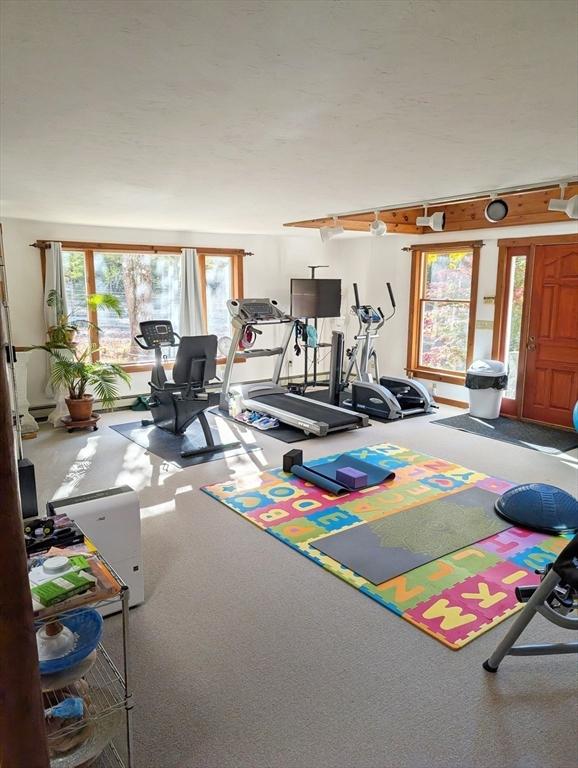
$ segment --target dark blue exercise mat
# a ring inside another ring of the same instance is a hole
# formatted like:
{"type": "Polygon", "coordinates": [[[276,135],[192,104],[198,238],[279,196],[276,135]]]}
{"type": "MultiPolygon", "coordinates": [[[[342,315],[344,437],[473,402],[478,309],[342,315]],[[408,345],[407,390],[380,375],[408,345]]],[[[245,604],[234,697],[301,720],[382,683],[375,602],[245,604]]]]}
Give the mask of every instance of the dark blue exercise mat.
{"type": "Polygon", "coordinates": [[[525,422],[501,416],[496,419],[484,419],[467,414],[440,419],[432,420],[430,424],[435,424],[509,443],[544,453],[555,454],[572,450],[578,446],[578,434],[574,432],[529,422],[525,422]]]}
{"type": "Polygon", "coordinates": [[[294,465],[291,470],[293,474],[308,482],[309,482],[335,495],[338,495],[347,493],[351,490],[336,482],[315,472],[314,470],[302,465],[294,465]]]}
{"type": "Polygon", "coordinates": [[[366,487],[374,486],[395,478],[395,473],[387,469],[381,468],[350,456],[343,455],[331,461],[309,467],[305,465],[293,465],[292,473],[336,495],[354,491],[336,480],[337,471],[349,467],[365,473],[369,479],[366,487]]]}
{"type": "MultiPolygon", "coordinates": [[[[195,422],[189,427],[183,436],[178,436],[154,426],[142,426],[140,420],[111,426],[112,429],[153,454],[182,468],[189,467],[258,450],[260,446],[250,445],[243,445],[238,448],[185,458],[181,457],[181,451],[194,449],[206,445],[200,424],[195,422]]],[[[215,442],[229,442],[239,439],[234,433],[227,437],[220,435],[217,429],[214,418],[209,412],[208,419],[215,442]]]]}

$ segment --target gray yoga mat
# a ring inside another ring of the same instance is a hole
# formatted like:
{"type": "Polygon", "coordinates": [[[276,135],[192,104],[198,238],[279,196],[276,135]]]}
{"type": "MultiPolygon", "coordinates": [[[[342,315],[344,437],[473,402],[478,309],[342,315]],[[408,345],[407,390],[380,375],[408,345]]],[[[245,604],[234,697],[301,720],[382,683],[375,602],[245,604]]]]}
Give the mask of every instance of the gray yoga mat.
{"type": "MultiPolygon", "coordinates": [[[[205,445],[204,436],[200,424],[195,422],[189,427],[183,436],[178,436],[154,426],[142,426],[140,420],[111,426],[113,430],[157,456],[173,463],[180,468],[184,468],[246,453],[258,450],[258,446],[243,446],[228,450],[186,458],[182,458],[180,454],[182,450],[188,450],[205,445]]],[[[215,442],[232,442],[239,438],[234,434],[229,437],[221,436],[216,428],[215,419],[209,411],[207,416],[215,442]]],[[[143,412],[144,419],[147,414],[143,412]]]]}
{"type": "Polygon", "coordinates": [[[554,454],[568,451],[578,447],[578,433],[502,417],[495,419],[483,419],[466,414],[456,416],[432,421],[430,423],[452,428],[500,441],[518,445],[540,452],[554,454]]]}

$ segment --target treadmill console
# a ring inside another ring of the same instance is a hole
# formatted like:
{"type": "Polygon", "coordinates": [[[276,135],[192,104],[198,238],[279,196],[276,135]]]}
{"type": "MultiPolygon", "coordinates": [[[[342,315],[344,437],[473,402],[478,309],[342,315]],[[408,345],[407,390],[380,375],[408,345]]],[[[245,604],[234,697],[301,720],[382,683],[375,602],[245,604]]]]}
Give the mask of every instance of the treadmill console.
{"type": "Polygon", "coordinates": [[[232,299],[227,302],[228,309],[233,319],[243,324],[257,324],[271,322],[285,322],[293,320],[278,307],[276,299],[232,299]]]}
{"type": "Polygon", "coordinates": [[[163,321],[143,321],[139,323],[141,333],[140,337],[144,343],[140,345],[147,349],[154,349],[158,347],[178,346],[177,336],[173,329],[171,321],[165,320],[163,321]]]}

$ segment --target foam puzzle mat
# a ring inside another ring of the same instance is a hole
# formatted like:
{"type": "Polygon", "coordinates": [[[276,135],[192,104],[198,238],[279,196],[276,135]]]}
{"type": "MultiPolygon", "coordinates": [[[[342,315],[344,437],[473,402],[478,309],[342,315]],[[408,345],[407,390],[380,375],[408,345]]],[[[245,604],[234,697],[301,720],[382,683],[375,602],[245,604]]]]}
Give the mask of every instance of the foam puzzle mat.
{"type": "MultiPolygon", "coordinates": [[[[350,451],[347,455],[396,472],[395,480],[337,497],[278,468],[232,481],[204,486],[204,491],[262,529],[375,600],[383,606],[449,647],[458,650],[521,608],[514,595],[516,586],[538,584],[539,578],[533,571],[553,561],[568,542],[564,536],[550,536],[515,527],[511,527],[379,584],[374,584],[318,550],[313,544],[317,539],[409,510],[424,503],[476,487],[499,495],[516,484],[402,447],[386,443],[350,451]]],[[[309,467],[331,460],[339,454],[308,462],[309,467]]]]}

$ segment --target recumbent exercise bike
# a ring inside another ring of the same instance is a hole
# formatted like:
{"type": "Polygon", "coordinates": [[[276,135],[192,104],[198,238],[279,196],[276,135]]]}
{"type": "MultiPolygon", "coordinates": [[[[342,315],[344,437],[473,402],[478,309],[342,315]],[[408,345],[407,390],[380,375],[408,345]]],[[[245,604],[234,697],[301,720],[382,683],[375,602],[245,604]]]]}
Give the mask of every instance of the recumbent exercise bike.
{"type": "Polygon", "coordinates": [[[140,321],[140,334],[135,337],[136,342],[143,350],[154,350],[155,360],[149,384],[151,390],[148,404],[154,420],[142,420],[143,427],[152,425],[178,436],[183,435],[189,426],[196,420],[201,424],[206,445],[181,451],[181,458],[188,458],[228,450],[241,446],[239,441],[224,444],[215,442],[205,412],[207,408],[218,404],[219,392],[206,392],[206,387],[216,374],[217,337],[213,335],[180,337],[173,329],[172,323],[166,320],[158,321],[140,321]],[[168,380],[163,365],[163,349],[178,346],[172,374],[173,380],[168,380]]]}

